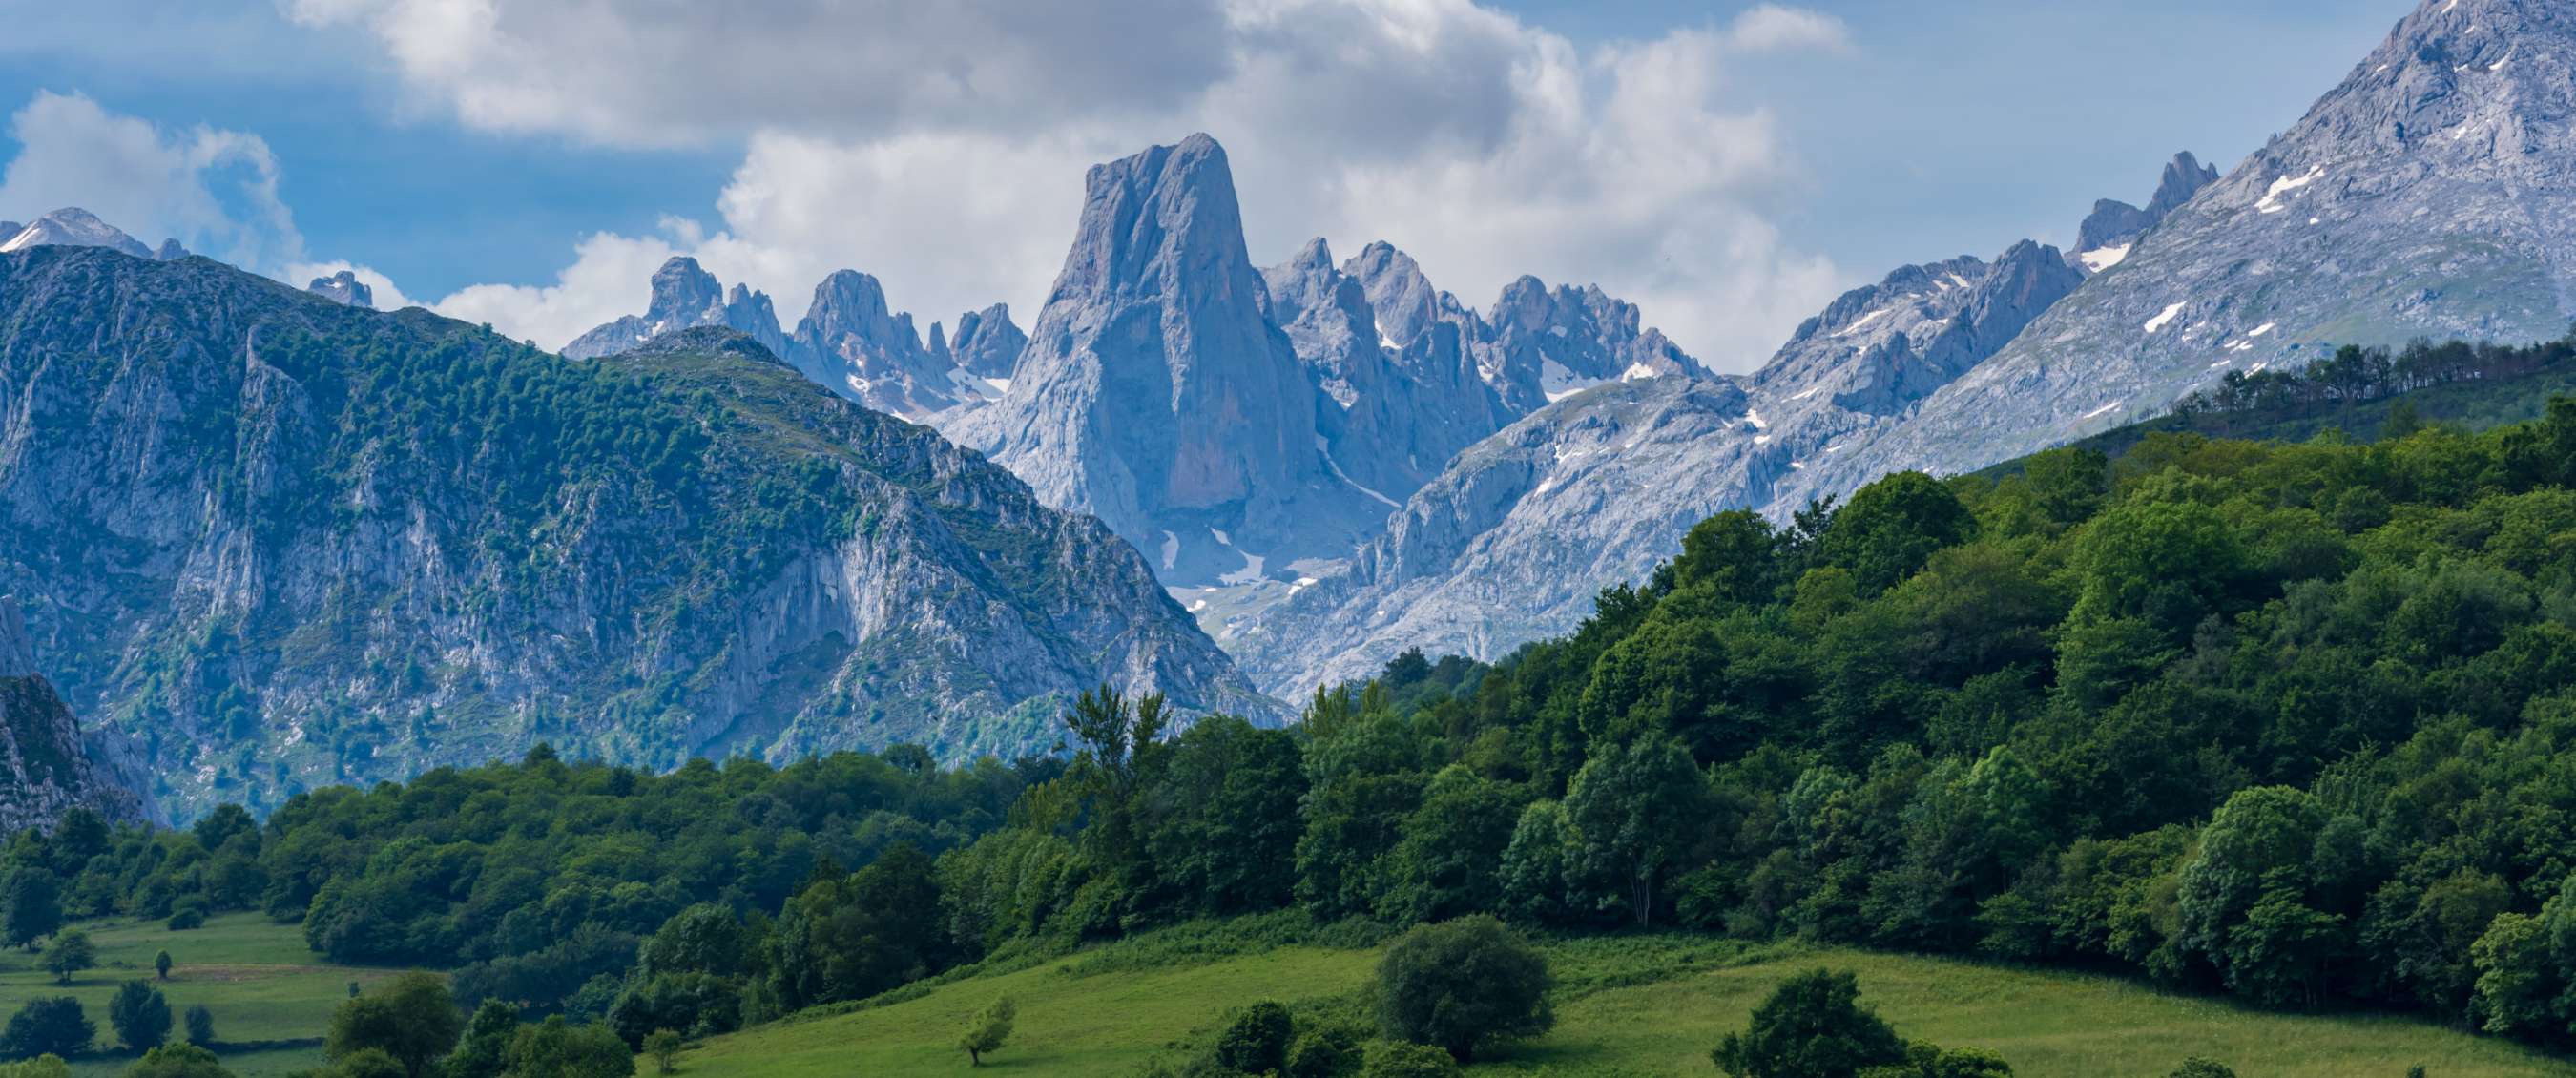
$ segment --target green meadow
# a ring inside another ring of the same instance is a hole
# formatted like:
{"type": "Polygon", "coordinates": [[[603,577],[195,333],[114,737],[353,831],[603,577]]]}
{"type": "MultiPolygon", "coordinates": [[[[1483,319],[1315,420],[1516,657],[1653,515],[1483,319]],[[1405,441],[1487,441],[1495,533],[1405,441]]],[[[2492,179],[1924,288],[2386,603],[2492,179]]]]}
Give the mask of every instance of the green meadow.
{"type": "Polygon", "coordinates": [[[208,1007],[214,1019],[218,1056],[241,1078],[284,1074],[321,1065],[320,1040],[332,1009],[348,996],[350,982],[370,983],[398,971],[331,965],[307,949],[300,925],[281,925],[256,912],[212,916],[201,929],[173,932],[161,922],[114,919],[81,923],[99,949],[99,966],[77,974],[67,987],[39,967],[35,952],[0,949],[0,1013],[12,1013],[34,997],[68,995],[78,999],[100,1032],[94,1052],[72,1061],[75,1073],[85,1078],[120,1073],[131,1060],[106,1020],[108,1001],[126,980],[154,980],[154,956],[167,949],[175,962],[168,981],[158,983],[172,1007],[175,1038],[185,1027],[175,1024],[193,1004],[208,1007]]]}
{"type": "MultiPolygon", "coordinates": [[[[2520,1046],[2403,1016],[2281,1014],[2239,1007],[2223,1000],[2168,994],[2116,978],[1855,951],[1763,947],[1676,935],[1577,939],[1549,943],[1558,1021],[1554,1031],[1467,1069],[1470,1075],[1619,1076],[1717,1074],[1707,1053],[1723,1033],[1744,1027],[1752,1009],[1786,976],[1821,965],[1858,972],[1866,1001],[1910,1038],[1994,1049],[2028,1078],[2162,1078],[2189,1054],[2221,1060],[2245,1078],[2400,1078],[2420,1064],[2431,1078],[2576,1075],[2576,1067],[2520,1046]]],[[[852,1075],[967,1074],[969,1061],[952,1044],[966,1018],[1001,995],[1013,998],[1019,1013],[1011,1041],[973,1073],[1123,1076],[1158,1058],[1177,1063],[1215,1034],[1229,1008],[1271,998],[1301,1009],[1359,1006],[1379,955],[1376,949],[1287,946],[1247,953],[1160,945],[1152,935],[1079,955],[902,991],[853,1011],[788,1020],[693,1045],[679,1063],[686,1078],[839,1078],[852,1075]]]]}

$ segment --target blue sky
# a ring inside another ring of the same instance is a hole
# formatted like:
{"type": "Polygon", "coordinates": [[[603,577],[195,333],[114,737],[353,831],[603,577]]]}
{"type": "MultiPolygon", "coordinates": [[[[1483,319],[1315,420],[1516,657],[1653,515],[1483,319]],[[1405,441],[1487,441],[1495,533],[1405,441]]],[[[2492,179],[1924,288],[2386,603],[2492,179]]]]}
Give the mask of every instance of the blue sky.
{"type": "Polygon", "coordinates": [[[901,0],[762,0],[706,21],[701,4],[624,3],[610,29],[576,3],[500,0],[483,24],[430,0],[259,0],[172,6],[110,0],[23,21],[0,39],[0,109],[21,114],[1,140],[0,219],[29,217],[70,193],[157,242],[156,226],[272,274],[353,262],[412,298],[549,343],[642,302],[644,271],[677,250],[773,293],[791,322],[822,272],[845,264],[876,273],[925,323],[1000,298],[1030,319],[1074,225],[1083,164],[1205,128],[1232,149],[1255,260],[1283,258],[1305,235],[1324,234],[1345,251],[1382,236],[1417,254],[1435,281],[1481,307],[1511,275],[1605,283],[1715,366],[1746,369],[1829,295],[1906,262],[1997,251],[2025,235],[2063,243],[2095,197],[2143,201],[2164,159],[2186,148],[2225,168],[2296,117],[2384,36],[2413,0],[2171,0],[2153,5],[2027,0],[1816,0],[1792,6],[1635,0],[1063,0],[1061,25],[1037,26],[1016,0],[963,0],[929,11],[901,0]]]}

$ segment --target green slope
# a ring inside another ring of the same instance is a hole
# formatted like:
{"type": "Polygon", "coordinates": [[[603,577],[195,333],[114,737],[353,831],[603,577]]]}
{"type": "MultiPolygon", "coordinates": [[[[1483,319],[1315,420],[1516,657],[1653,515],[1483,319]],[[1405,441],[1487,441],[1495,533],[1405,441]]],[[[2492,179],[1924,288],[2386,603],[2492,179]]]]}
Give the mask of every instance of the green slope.
{"type": "MultiPolygon", "coordinates": [[[[2161,1078],[2188,1054],[2217,1058],[2250,1078],[2400,1075],[2416,1064],[2439,1078],[2576,1075],[2576,1067],[2527,1049],[2409,1018],[2373,1015],[2299,1016],[2245,1009],[2219,1000],[2164,994],[2121,979],[1854,951],[1757,948],[1684,934],[1564,940],[1546,945],[1557,979],[1557,1029],[1467,1073],[1578,1076],[1716,1074],[1707,1053],[1724,1032],[1743,1027],[1753,1007],[1786,976],[1820,965],[1858,970],[1865,998],[1908,1037],[1997,1050],[2025,1077],[2161,1078]]],[[[950,1043],[968,1016],[1004,994],[1018,1004],[1017,1031],[984,1066],[1013,1074],[1126,1075],[1156,1058],[1177,1062],[1213,1035],[1227,1009],[1261,999],[1279,999],[1295,1009],[1352,1005],[1363,996],[1378,956],[1375,949],[1286,946],[1250,953],[1155,961],[1158,933],[1074,958],[902,992],[873,1007],[765,1026],[693,1046],[679,1064],[687,1078],[819,1078],[844,1075],[969,1073],[967,1059],[950,1043]]]]}

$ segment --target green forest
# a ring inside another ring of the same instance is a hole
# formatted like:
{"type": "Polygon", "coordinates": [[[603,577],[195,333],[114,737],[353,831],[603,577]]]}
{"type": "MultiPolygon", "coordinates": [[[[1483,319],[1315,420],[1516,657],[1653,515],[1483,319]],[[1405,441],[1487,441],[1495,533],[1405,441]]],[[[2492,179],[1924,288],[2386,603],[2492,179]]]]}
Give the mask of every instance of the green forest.
{"type": "MultiPolygon", "coordinates": [[[[519,761],[298,795],[261,820],[230,805],[181,830],[114,829],[86,811],[11,839],[4,854],[6,942],[31,946],[88,917],[189,920],[242,909],[294,924],[334,963],[435,967],[495,1053],[522,1034],[567,1053],[646,1049],[659,1032],[699,1038],[885,994],[977,963],[1059,953],[1197,919],[1257,914],[1269,933],[1389,938],[1413,926],[1444,926],[1400,946],[1510,955],[1477,939],[1676,930],[2095,971],[2282,1010],[2398,1010],[2554,1049],[2576,1040],[2576,467],[2576,399],[2555,399],[2540,419],[2476,432],[2419,422],[2367,444],[2331,432],[2296,444],[2152,432],[2120,454],[2062,448],[1978,477],[1897,474],[1778,526],[1741,511],[1702,521],[1646,584],[1607,590],[1581,630],[1489,664],[1408,654],[1368,682],[1319,691],[1289,728],[1173,714],[1159,698],[1090,693],[1064,715],[1062,754],[944,769],[917,746],[769,764],[694,761],[663,775],[536,752],[519,761]]],[[[1356,1054],[1319,1053],[1324,1074],[1362,1065],[1356,1054]]]]}

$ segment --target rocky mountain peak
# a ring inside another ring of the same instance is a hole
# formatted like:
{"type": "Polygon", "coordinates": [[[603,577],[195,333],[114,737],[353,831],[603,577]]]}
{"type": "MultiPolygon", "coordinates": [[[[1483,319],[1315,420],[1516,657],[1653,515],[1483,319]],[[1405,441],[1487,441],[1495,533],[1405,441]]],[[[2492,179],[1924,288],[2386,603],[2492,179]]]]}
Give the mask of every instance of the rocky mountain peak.
{"type": "Polygon", "coordinates": [[[165,261],[170,261],[184,258],[189,256],[190,252],[174,238],[165,238],[164,242],[155,251],[153,257],[158,260],[165,261]]]}
{"type": "Polygon", "coordinates": [[[328,276],[315,278],[306,286],[308,291],[345,305],[373,309],[372,290],[350,270],[342,270],[328,276]]]}
{"type": "Polygon", "coordinates": [[[974,377],[985,379],[1009,379],[1028,338],[1011,320],[1008,305],[997,303],[981,311],[971,312],[959,316],[949,349],[956,366],[974,377]]]}
{"type": "Polygon", "coordinates": [[[2071,262],[2088,273],[2106,270],[2126,259],[2138,239],[2220,177],[2216,169],[2200,164],[2194,155],[2184,150],[2167,163],[2148,206],[2142,209],[2124,202],[2106,199],[2097,202],[2091,214],[2081,223],[2071,262]]]}
{"type": "Polygon", "coordinates": [[[1342,268],[1344,274],[1360,282],[1366,299],[1375,313],[1381,337],[1400,347],[1410,343],[1441,315],[1445,296],[1433,287],[1411,256],[1383,241],[1369,243],[1342,268]]]}
{"type": "Polygon", "coordinates": [[[25,225],[0,245],[0,253],[45,245],[106,247],[138,258],[153,258],[151,249],[88,211],[77,207],[65,207],[44,215],[25,225]]]}
{"type": "Polygon", "coordinates": [[[788,349],[769,296],[737,284],[729,292],[691,256],[676,256],[665,261],[650,278],[648,307],[642,316],[628,315],[590,330],[566,345],[560,353],[569,358],[595,358],[629,350],[663,333],[700,326],[719,325],[744,333],[771,351],[784,355],[788,349]]]}
{"type": "Polygon", "coordinates": [[[845,269],[829,274],[817,287],[808,311],[799,322],[786,350],[792,362],[818,381],[873,408],[918,419],[956,405],[962,398],[978,396],[962,385],[947,341],[937,350],[926,348],[910,314],[892,311],[880,281],[871,274],[845,269]]]}
{"type": "Polygon", "coordinates": [[[1332,471],[1318,448],[1317,393],[1289,340],[1267,317],[1267,287],[1247,257],[1229,163],[1215,140],[1198,135],[1088,170],[1084,208],[1071,249],[1003,397],[947,426],[951,434],[1019,472],[1051,505],[1093,512],[1156,559],[1167,581],[1264,574],[1266,566],[1347,550],[1353,538],[1383,516],[1384,507],[1332,471]]]}
{"type": "Polygon", "coordinates": [[[655,332],[707,323],[708,312],[721,310],[724,298],[723,288],[716,278],[690,256],[674,256],[660,266],[650,279],[650,297],[645,318],[657,327],[655,332]]]}
{"type": "Polygon", "coordinates": [[[2202,165],[2190,151],[2181,151],[2166,165],[2158,186],[2145,211],[2153,220],[2160,221],[2169,213],[2187,202],[2201,190],[2220,179],[2220,174],[2215,167],[2202,165]]]}

